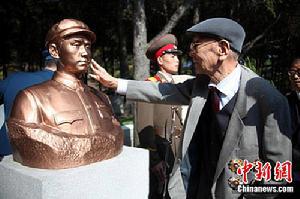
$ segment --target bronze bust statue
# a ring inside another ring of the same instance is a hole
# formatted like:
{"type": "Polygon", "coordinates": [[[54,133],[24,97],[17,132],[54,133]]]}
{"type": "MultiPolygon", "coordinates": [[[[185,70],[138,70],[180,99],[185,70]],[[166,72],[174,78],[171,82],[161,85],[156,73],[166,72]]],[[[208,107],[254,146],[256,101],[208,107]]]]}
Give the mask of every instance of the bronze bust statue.
{"type": "Polygon", "coordinates": [[[54,169],[69,168],[109,159],[117,155],[122,151],[123,141],[123,132],[119,123],[114,116],[110,101],[106,95],[84,84],[79,78],[86,72],[91,61],[91,44],[96,40],[96,35],[91,31],[87,25],[80,21],[73,19],[65,19],[52,26],[46,37],[46,45],[50,53],[53,57],[58,59],[58,68],[51,80],[28,88],[20,92],[16,98],[8,124],[10,138],[13,149],[13,156],[14,160],[24,165],[37,168],[54,169]]]}

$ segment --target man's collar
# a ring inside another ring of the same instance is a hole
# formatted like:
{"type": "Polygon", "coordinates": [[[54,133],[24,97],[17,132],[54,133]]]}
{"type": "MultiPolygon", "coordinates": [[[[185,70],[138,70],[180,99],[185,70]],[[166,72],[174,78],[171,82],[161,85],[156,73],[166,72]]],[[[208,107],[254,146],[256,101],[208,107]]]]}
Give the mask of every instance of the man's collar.
{"type": "Polygon", "coordinates": [[[74,90],[76,90],[78,88],[84,88],[84,85],[82,81],[75,77],[69,74],[65,73],[61,71],[56,71],[54,74],[52,79],[74,90]]]}
{"type": "Polygon", "coordinates": [[[227,76],[221,81],[217,84],[215,84],[211,82],[207,85],[210,86],[215,87],[222,93],[227,96],[233,96],[237,91],[239,87],[240,78],[241,74],[241,66],[238,64],[234,70],[227,76]]]}
{"type": "Polygon", "coordinates": [[[160,76],[159,77],[162,81],[163,82],[172,82],[173,81],[172,74],[161,72],[163,71],[158,71],[156,75],[160,76]]]}

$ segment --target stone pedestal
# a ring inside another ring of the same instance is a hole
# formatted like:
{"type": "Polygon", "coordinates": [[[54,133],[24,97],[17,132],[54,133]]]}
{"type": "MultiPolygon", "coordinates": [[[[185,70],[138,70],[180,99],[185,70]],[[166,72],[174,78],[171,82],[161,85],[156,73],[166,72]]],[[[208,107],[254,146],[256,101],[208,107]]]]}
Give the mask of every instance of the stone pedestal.
{"type": "Polygon", "coordinates": [[[12,156],[6,156],[0,163],[0,198],[7,199],[80,199],[147,199],[149,188],[149,171],[148,167],[149,163],[148,151],[141,149],[124,146],[121,154],[111,159],[88,165],[69,169],[51,170],[30,168],[13,161],[12,156]]]}

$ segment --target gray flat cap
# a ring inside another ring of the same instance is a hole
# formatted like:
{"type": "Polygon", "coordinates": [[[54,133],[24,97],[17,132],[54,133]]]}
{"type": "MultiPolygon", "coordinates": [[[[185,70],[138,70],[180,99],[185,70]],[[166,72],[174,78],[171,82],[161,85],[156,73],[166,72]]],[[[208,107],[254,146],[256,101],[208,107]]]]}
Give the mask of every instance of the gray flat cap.
{"type": "Polygon", "coordinates": [[[187,32],[196,33],[198,33],[209,36],[215,36],[215,37],[224,39],[228,41],[233,49],[238,52],[241,53],[242,48],[245,37],[245,32],[242,26],[236,22],[230,19],[226,18],[212,18],[201,22],[193,26],[187,30],[187,32]]]}

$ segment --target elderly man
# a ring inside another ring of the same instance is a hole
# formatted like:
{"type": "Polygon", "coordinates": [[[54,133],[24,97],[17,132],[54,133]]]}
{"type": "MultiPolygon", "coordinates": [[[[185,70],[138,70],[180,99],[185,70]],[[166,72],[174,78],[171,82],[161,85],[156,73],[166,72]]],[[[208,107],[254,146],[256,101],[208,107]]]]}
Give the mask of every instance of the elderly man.
{"type": "Polygon", "coordinates": [[[106,159],[112,158],[121,152],[123,143],[123,133],[118,122],[113,114],[111,106],[107,96],[85,85],[79,78],[86,73],[91,60],[91,43],[95,41],[96,37],[94,33],[83,22],[73,19],[65,19],[52,26],[47,35],[46,40],[46,45],[51,55],[58,60],[57,70],[54,74],[52,79],[46,82],[28,88],[19,93],[15,101],[8,124],[13,153],[14,160],[31,167],[55,169],[75,167],[106,159]]]}
{"type": "MultiPolygon", "coordinates": [[[[190,46],[190,54],[196,67],[197,77],[180,84],[156,83],[125,80],[119,80],[107,74],[105,70],[93,62],[94,73],[93,77],[108,87],[115,88],[120,93],[125,93],[128,99],[174,104],[189,104],[189,110],[185,126],[182,150],[182,160],[175,163],[177,170],[178,182],[183,181],[188,198],[197,199],[217,198],[228,199],[247,197],[247,193],[239,189],[238,184],[285,183],[291,179],[277,179],[271,176],[271,172],[265,172],[263,176],[257,174],[255,169],[249,170],[249,165],[257,169],[260,163],[273,170],[276,164],[284,163],[290,171],[291,149],[291,135],[290,118],[287,100],[271,85],[244,66],[238,63],[238,58],[241,51],[245,36],[244,28],[235,21],[225,18],[212,18],[201,22],[186,30],[193,35],[193,40],[190,46]]],[[[176,193],[170,193],[171,197],[176,197],[176,193]]]]}

